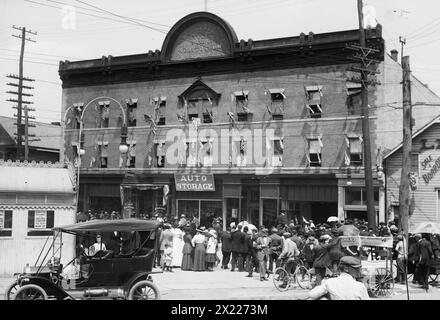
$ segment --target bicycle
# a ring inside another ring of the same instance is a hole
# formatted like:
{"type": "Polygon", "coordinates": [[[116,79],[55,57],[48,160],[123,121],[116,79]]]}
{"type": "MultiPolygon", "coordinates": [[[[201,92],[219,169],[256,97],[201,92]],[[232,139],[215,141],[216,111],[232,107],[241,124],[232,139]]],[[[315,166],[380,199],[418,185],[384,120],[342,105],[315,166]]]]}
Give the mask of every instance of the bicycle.
{"type": "Polygon", "coordinates": [[[300,258],[295,261],[296,263],[295,271],[293,273],[289,273],[286,269],[287,260],[283,260],[280,267],[276,268],[273,275],[273,282],[275,287],[281,292],[286,291],[293,285],[296,283],[300,288],[305,289],[311,289],[315,281],[315,275],[311,268],[310,270],[306,268],[303,260],[300,258]]]}

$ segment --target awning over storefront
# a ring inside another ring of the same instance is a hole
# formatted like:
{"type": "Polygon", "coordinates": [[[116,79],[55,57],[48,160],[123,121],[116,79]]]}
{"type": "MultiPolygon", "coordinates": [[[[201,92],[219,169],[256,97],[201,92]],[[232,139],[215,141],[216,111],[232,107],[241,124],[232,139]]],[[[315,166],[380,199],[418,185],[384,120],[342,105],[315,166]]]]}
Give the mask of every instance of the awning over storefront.
{"type": "Polygon", "coordinates": [[[0,192],[27,192],[50,193],[74,193],[74,184],[73,177],[69,174],[69,170],[65,168],[53,167],[46,166],[42,167],[38,166],[24,166],[22,165],[12,166],[5,164],[0,164],[0,192]]]}

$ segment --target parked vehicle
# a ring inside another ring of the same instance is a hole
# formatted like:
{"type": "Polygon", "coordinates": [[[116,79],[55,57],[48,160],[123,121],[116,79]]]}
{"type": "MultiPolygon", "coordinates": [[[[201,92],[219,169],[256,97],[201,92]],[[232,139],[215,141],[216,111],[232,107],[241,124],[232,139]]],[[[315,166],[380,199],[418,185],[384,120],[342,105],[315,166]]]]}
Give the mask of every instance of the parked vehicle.
{"type": "MultiPolygon", "coordinates": [[[[155,300],[160,299],[160,293],[158,287],[153,283],[152,274],[161,272],[153,272],[153,266],[157,252],[158,242],[158,229],[161,223],[156,220],[121,219],[119,220],[93,220],[55,228],[52,242],[40,263],[32,267],[27,266],[24,273],[18,275],[17,280],[9,286],[6,292],[6,299],[21,300],[41,300],[52,299],[56,300],[77,299],[106,299],[155,300]],[[65,266],[60,265],[62,249],[62,233],[75,235],[77,239],[77,256],[65,266]],[[108,250],[101,244],[101,250],[96,250],[97,245],[85,246],[87,242],[99,236],[104,238],[107,234],[120,241],[120,250],[108,250]],[[52,255],[47,259],[51,251],[52,255]]],[[[44,246],[40,253],[39,260],[44,250],[44,246]]]]}

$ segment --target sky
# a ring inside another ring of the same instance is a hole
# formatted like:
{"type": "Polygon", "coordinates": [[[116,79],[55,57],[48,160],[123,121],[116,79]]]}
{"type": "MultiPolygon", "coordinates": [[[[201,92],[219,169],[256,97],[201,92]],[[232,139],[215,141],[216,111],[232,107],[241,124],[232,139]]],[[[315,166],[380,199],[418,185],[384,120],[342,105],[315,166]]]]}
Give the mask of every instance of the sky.
{"type": "MultiPolygon", "coordinates": [[[[37,42],[26,41],[24,69],[24,76],[35,79],[32,101],[36,110],[33,114],[37,121],[45,122],[60,121],[62,91],[58,71],[59,60],[71,60],[94,59],[109,55],[116,56],[142,53],[161,48],[167,31],[181,18],[193,12],[208,10],[226,20],[234,29],[239,39],[249,39],[258,40],[294,36],[311,31],[315,33],[338,31],[358,28],[357,0],[171,0],[6,0],[0,0],[0,102],[0,115],[10,116],[14,115],[13,103],[5,101],[13,96],[5,92],[12,89],[5,84],[12,79],[5,78],[7,74],[18,74],[20,39],[11,35],[20,33],[11,26],[23,26],[32,31],[36,31],[37,35],[27,34],[37,42]],[[131,19],[131,21],[121,18],[117,15],[131,19]],[[115,14],[105,13],[102,9],[115,14]]],[[[440,61],[438,57],[440,46],[440,0],[367,0],[368,4],[375,8],[377,21],[382,24],[386,51],[396,49],[400,52],[399,35],[406,39],[404,54],[409,55],[412,73],[440,96],[440,61]]]]}

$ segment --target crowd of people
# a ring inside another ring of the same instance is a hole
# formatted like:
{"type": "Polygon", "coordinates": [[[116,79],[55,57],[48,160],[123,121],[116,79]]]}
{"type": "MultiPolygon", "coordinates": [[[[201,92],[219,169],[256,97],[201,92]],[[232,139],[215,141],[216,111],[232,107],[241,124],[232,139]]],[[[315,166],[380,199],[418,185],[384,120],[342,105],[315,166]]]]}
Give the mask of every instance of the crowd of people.
{"type": "MultiPolygon", "coordinates": [[[[303,260],[307,268],[314,268],[317,276],[316,283],[320,284],[329,272],[336,272],[342,257],[354,257],[360,260],[382,260],[389,258],[397,261],[397,282],[404,283],[405,266],[410,274],[414,274],[413,283],[419,284],[427,290],[430,265],[433,260],[440,261],[440,239],[438,235],[423,234],[410,235],[408,244],[399,232],[396,221],[381,222],[376,229],[369,228],[366,221],[354,218],[343,221],[336,220],[329,222],[316,224],[311,220],[302,219],[300,224],[297,219],[288,220],[283,210],[278,217],[275,226],[255,226],[244,221],[233,221],[223,230],[223,218],[215,217],[210,225],[202,226],[196,216],[187,217],[184,213],[178,218],[171,219],[156,213],[151,218],[162,222],[158,239],[158,253],[154,267],[161,267],[164,271],[171,272],[177,267],[185,271],[213,271],[217,268],[240,272],[247,272],[246,276],[251,277],[257,272],[261,281],[267,281],[268,275],[284,262],[287,270],[293,272],[299,257],[303,260]],[[372,247],[342,246],[340,236],[344,235],[344,226],[355,228],[360,236],[383,237],[393,237],[393,251],[372,247]]],[[[109,214],[104,211],[90,211],[82,215],[85,220],[102,219],[121,219],[120,213],[114,211],[109,214]]]]}

